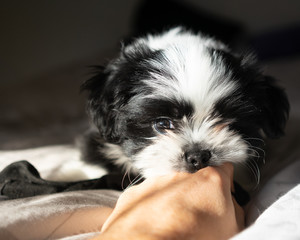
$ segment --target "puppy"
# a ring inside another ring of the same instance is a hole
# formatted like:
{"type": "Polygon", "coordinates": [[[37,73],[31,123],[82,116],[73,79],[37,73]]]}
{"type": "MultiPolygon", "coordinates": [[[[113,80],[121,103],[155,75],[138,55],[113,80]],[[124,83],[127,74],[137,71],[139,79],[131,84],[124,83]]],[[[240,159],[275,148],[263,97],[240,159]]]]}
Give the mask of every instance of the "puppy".
{"type": "Polygon", "coordinates": [[[244,165],[255,166],[264,159],[263,137],[277,138],[283,135],[284,127],[288,117],[289,105],[285,92],[277,86],[274,78],[261,74],[253,55],[240,55],[233,52],[221,42],[201,34],[196,34],[179,27],[170,30],[158,35],[150,35],[137,39],[127,46],[123,47],[119,56],[104,67],[99,67],[96,75],[82,85],[82,89],[88,91],[88,102],[87,107],[94,126],[85,137],[84,160],[91,164],[101,165],[111,171],[129,171],[146,178],[178,171],[194,172],[207,166],[216,166],[229,161],[237,165],[244,165]]]}

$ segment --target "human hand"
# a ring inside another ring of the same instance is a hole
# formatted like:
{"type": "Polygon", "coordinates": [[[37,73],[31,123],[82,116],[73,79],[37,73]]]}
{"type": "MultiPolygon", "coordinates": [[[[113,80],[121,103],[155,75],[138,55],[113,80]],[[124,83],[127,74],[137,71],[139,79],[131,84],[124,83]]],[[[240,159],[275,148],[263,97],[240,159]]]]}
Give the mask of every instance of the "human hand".
{"type": "Polygon", "coordinates": [[[237,204],[231,193],[233,189],[233,166],[227,163],[219,167],[206,167],[193,174],[187,173],[175,173],[170,175],[147,179],[142,183],[132,187],[125,191],[120,197],[114,210],[102,227],[102,234],[96,239],[164,239],[203,239],[207,240],[212,239],[227,239],[234,235],[243,229],[244,225],[244,216],[242,208],[237,204]]]}

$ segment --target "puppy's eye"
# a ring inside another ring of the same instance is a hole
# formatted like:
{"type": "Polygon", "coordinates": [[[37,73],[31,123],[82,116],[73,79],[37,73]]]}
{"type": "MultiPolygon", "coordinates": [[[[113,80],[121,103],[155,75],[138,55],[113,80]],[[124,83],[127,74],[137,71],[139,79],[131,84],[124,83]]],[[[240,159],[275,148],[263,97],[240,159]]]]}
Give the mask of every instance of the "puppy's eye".
{"type": "Polygon", "coordinates": [[[164,130],[174,129],[175,129],[175,128],[172,121],[170,119],[166,118],[159,118],[155,120],[154,124],[154,128],[160,133],[164,133],[166,131],[164,130]]]}

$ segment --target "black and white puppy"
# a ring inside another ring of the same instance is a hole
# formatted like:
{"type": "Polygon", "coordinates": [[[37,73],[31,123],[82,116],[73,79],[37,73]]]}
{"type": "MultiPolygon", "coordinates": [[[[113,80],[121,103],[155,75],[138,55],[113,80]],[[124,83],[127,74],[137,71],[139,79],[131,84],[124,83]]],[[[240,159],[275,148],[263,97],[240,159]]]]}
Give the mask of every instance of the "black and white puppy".
{"type": "Polygon", "coordinates": [[[224,44],[214,39],[179,28],[175,28],[158,35],[151,35],[137,39],[131,44],[122,48],[120,55],[103,68],[99,68],[98,74],[83,84],[83,89],[88,91],[88,110],[97,130],[92,130],[86,138],[86,147],[83,155],[86,161],[104,166],[113,171],[119,168],[148,177],[167,174],[176,171],[194,172],[204,167],[219,165],[225,162],[231,162],[237,165],[260,161],[264,156],[262,148],[263,137],[280,137],[283,133],[289,110],[288,100],[283,90],[277,86],[274,79],[261,73],[254,57],[235,54],[224,44]]]}

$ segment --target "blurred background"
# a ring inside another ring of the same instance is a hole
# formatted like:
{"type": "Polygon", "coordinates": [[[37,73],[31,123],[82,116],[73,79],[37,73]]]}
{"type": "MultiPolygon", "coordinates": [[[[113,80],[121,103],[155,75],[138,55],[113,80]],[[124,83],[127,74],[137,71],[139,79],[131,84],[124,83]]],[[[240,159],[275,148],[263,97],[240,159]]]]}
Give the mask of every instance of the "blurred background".
{"type": "Polygon", "coordinates": [[[265,72],[278,78],[287,90],[292,106],[292,116],[299,114],[300,100],[299,96],[300,82],[300,0],[208,0],[91,0],[87,1],[79,0],[34,0],[20,1],[1,1],[0,17],[0,150],[10,150],[73,142],[75,137],[83,132],[89,126],[85,111],[84,94],[79,93],[80,84],[90,76],[90,65],[105,64],[109,59],[117,54],[122,41],[127,42],[133,37],[161,30],[176,25],[184,25],[191,29],[218,37],[235,49],[254,49],[264,66],[265,72]]]}

